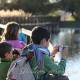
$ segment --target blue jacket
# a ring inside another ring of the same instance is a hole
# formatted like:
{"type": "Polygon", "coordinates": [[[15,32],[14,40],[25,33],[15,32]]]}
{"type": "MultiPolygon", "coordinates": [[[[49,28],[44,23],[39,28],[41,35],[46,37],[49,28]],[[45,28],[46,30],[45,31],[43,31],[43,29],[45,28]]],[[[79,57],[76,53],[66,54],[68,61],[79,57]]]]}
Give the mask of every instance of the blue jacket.
{"type": "Polygon", "coordinates": [[[19,34],[19,36],[20,40],[24,42],[25,44],[27,41],[27,37],[26,39],[25,33],[24,35],[21,31],[19,34]]]}

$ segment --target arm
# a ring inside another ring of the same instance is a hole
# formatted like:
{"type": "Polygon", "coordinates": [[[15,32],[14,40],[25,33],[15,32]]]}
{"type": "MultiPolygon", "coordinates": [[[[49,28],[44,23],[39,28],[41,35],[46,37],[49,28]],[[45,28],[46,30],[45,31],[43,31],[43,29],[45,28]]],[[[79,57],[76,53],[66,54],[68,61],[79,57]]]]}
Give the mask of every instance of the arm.
{"type": "Polygon", "coordinates": [[[26,38],[25,34],[21,33],[18,35],[20,36],[20,40],[24,42],[24,43],[28,42],[26,40],[26,38]]]}
{"type": "Polygon", "coordinates": [[[58,65],[54,63],[54,62],[49,56],[45,55],[44,56],[44,66],[47,70],[47,71],[52,73],[53,74],[63,74],[65,72],[66,62],[61,60],[59,64],[58,65]]]}
{"type": "Polygon", "coordinates": [[[27,40],[26,42],[26,37],[24,33],[22,38],[24,43],[25,42],[26,44],[27,40]]]}

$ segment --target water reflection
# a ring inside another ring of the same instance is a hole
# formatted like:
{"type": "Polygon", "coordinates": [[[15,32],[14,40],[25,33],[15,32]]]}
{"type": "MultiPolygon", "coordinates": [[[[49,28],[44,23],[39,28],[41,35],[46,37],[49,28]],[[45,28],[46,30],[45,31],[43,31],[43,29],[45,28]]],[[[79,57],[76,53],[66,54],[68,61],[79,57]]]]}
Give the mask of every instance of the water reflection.
{"type": "Polygon", "coordinates": [[[69,29],[68,30],[64,29],[66,30],[61,30],[60,33],[56,34],[53,35],[52,33],[51,38],[52,36],[51,41],[52,45],[58,44],[59,45],[67,45],[69,48],[69,55],[67,59],[67,66],[66,73],[64,74],[68,75],[69,79],[72,80],[80,80],[80,32],[79,30],[76,34],[76,31],[69,29]]]}
{"type": "Polygon", "coordinates": [[[79,43],[80,45],[80,33],[74,33],[74,30],[69,29],[65,30],[67,29],[63,30],[61,30],[58,34],[54,34],[54,36],[52,33],[51,38],[52,36],[51,41],[52,45],[56,45],[54,44],[61,45],[65,45],[63,46],[67,45],[69,49],[69,54],[70,56],[74,56],[76,52],[76,55],[79,51],[80,47],[79,43]]]}

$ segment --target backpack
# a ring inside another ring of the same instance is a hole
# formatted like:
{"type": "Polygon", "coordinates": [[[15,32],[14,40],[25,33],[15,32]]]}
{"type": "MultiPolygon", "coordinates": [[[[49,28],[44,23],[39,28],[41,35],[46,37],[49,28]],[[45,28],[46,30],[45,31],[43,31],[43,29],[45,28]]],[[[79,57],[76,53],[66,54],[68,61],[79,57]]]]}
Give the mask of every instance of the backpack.
{"type": "Polygon", "coordinates": [[[12,62],[12,63],[8,71],[7,77],[6,80],[35,80],[34,76],[31,69],[30,65],[26,56],[23,56],[19,58],[12,62]]]}

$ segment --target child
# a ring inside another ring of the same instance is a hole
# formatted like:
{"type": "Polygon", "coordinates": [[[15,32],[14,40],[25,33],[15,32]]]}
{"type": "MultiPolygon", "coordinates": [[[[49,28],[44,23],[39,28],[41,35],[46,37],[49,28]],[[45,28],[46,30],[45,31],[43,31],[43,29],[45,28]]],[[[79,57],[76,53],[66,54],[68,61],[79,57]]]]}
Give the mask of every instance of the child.
{"type": "Polygon", "coordinates": [[[20,27],[18,23],[14,22],[8,22],[7,25],[7,29],[5,35],[5,41],[10,43],[11,45],[12,43],[13,48],[21,49],[25,47],[25,43],[19,40],[19,31],[20,27]]]}
{"type": "Polygon", "coordinates": [[[19,31],[20,27],[18,23],[14,22],[8,22],[7,24],[7,28],[5,36],[5,42],[9,42],[13,47],[14,48],[18,51],[19,51],[20,54],[16,55],[18,54],[13,54],[17,56],[15,57],[18,58],[22,53],[22,51],[26,44],[22,41],[20,41],[19,36],[19,31]]]}
{"type": "MultiPolygon", "coordinates": [[[[65,48],[61,53],[61,60],[59,64],[58,65],[56,64],[55,63],[50,57],[50,53],[48,49],[50,37],[50,32],[46,29],[42,27],[34,27],[32,31],[32,37],[31,35],[32,43],[30,44],[25,48],[24,47],[23,54],[27,53],[26,52],[27,47],[30,51],[30,49],[34,51],[34,57],[31,57],[33,58],[29,61],[32,69],[33,71],[34,77],[35,75],[35,80],[47,80],[45,79],[50,80],[52,80],[50,79],[46,76],[50,73],[54,75],[54,74],[59,75],[60,75],[64,74],[66,65],[66,58],[65,57],[67,56],[68,52],[68,48],[65,48]]],[[[58,46],[56,49],[52,51],[52,54],[55,54],[55,52],[58,52],[58,46]]],[[[64,80],[68,80],[68,78],[62,77],[66,79],[64,80]]],[[[60,79],[59,77],[59,80],[63,80],[65,79],[60,79]]],[[[53,80],[54,80],[54,78],[52,79],[53,80]]]]}
{"type": "Polygon", "coordinates": [[[13,50],[12,45],[6,42],[2,42],[1,44],[0,42],[0,80],[6,80],[6,78],[8,70],[13,58],[12,52],[13,50]]]}

